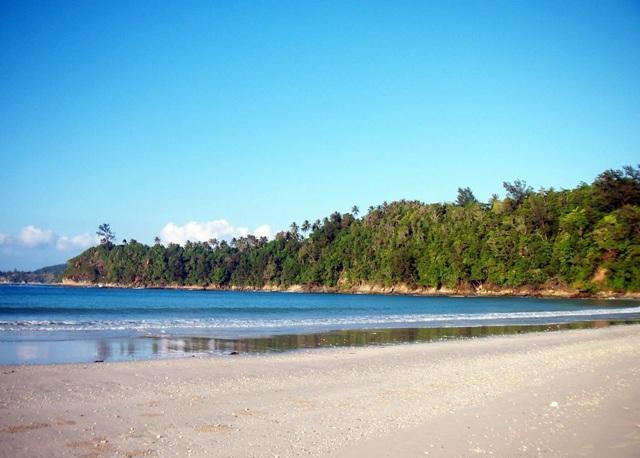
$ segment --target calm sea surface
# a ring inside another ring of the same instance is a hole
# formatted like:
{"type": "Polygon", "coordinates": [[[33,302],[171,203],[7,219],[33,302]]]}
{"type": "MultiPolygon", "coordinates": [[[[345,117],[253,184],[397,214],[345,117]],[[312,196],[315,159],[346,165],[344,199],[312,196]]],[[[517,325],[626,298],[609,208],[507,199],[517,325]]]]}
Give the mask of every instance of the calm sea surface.
{"type": "Polygon", "coordinates": [[[484,328],[616,320],[640,320],[640,301],[517,298],[472,298],[235,292],[70,288],[47,286],[0,286],[0,364],[80,362],[183,356],[190,354],[225,354],[231,351],[263,351],[328,345],[374,343],[385,335],[388,342],[421,340],[410,336],[426,335],[440,337],[461,335],[461,328],[484,328]]]}

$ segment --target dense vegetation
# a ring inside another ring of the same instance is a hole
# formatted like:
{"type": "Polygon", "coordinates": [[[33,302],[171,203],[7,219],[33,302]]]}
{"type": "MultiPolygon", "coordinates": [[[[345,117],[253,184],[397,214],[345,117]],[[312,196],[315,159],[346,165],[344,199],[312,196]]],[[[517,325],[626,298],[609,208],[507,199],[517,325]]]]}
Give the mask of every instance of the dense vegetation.
{"type": "Polygon", "coordinates": [[[60,282],[63,274],[67,266],[66,264],[58,264],[60,265],[49,266],[33,271],[18,271],[16,270],[4,272],[0,271],[0,283],[53,283],[60,282]]]}
{"type": "Polygon", "coordinates": [[[571,190],[541,189],[535,192],[523,182],[504,183],[506,197],[501,199],[494,195],[488,203],[478,202],[469,188],[460,188],[455,203],[426,204],[415,201],[400,201],[371,207],[363,217],[358,217],[357,207],[346,213],[334,213],[320,221],[292,224],[290,230],[279,233],[273,240],[248,236],[227,242],[214,240],[180,246],[175,244],[146,246],[133,240],[115,246],[108,225],[101,226],[102,243],[69,261],[65,276],[73,280],[138,285],[184,285],[258,287],[266,285],[283,287],[295,284],[345,289],[364,284],[387,286],[403,284],[413,287],[484,288],[549,288],[566,287],[585,292],[601,290],[640,291],[640,166],[602,172],[591,184],[582,184],[571,190]]]}

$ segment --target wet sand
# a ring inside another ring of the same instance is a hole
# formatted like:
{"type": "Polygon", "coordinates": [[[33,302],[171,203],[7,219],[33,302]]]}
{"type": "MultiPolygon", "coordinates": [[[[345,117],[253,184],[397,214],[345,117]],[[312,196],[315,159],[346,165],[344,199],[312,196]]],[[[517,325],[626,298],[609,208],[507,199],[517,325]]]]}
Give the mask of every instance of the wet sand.
{"type": "Polygon", "coordinates": [[[630,325],[605,328],[491,337],[456,341],[369,347],[326,349],[277,354],[113,363],[46,366],[0,366],[0,456],[447,456],[638,457],[640,452],[640,325],[630,325]]]}

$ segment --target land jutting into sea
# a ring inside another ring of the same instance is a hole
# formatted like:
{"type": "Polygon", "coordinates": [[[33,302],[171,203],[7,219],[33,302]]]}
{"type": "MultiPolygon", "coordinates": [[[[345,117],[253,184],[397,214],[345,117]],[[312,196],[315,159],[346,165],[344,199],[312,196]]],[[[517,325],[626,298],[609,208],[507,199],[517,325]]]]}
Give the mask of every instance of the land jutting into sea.
{"type": "Polygon", "coordinates": [[[35,365],[3,365],[0,369],[0,456],[489,456],[637,456],[640,445],[640,330],[637,301],[640,285],[640,168],[605,171],[592,182],[570,190],[532,189],[522,182],[505,183],[506,197],[479,203],[468,188],[461,188],[455,203],[437,204],[403,201],[372,207],[361,217],[357,208],[310,223],[294,224],[271,240],[249,236],[231,240],[148,246],[131,239],[117,244],[109,224],[100,225],[101,243],[69,261],[63,271],[56,267],[31,275],[9,272],[8,281],[47,281],[80,288],[0,286],[0,344],[5,362],[30,362],[35,365]],[[390,296],[242,293],[230,290],[401,294],[390,296]],[[407,297],[411,295],[434,295],[594,297],[601,299],[407,297]],[[150,288],[203,289],[217,292],[154,291],[150,288]],[[133,288],[117,290],[101,289],[94,286],[133,288]]]}
{"type": "Polygon", "coordinates": [[[356,205],[347,213],[336,212],[321,220],[292,223],[289,230],[280,232],[271,240],[250,235],[227,241],[221,240],[164,244],[158,237],[152,247],[131,239],[116,243],[115,235],[107,223],[100,226],[101,243],[70,260],[61,277],[63,284],[167,288],[334,292],[437,295],[511,295],[581,297],[637,297],[640,290],[640,167],[626,167],[622,170],[608,170],[597,176],[591,184],[584,183],[570,190],[540,189],[536,191],[521,181],[503,183],[506,195],[503,199],[495,195],[487,202],[479,202],[469,188],[459,188],[456,202],[428,204],[406,200],[373,206],[362,217],[356,205]]]}

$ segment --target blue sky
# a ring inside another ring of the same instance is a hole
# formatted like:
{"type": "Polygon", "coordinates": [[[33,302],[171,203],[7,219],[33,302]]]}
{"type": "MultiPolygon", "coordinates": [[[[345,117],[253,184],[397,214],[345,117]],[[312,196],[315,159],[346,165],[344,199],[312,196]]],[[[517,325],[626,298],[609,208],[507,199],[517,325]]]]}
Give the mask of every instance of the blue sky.
{"type": "Polygon", "coordinates": [[[606,169],[640,162],[640,3],[635,1],[595,2],[521,2],[517,1],[377,2],[47,2],[5,1],[0,6],[0,269],[28,269],[64,261],[91,243],[98,223],[110,222],[119,238],[151,242],[156,234],[172,241],[215,234],[224,237],[250,232],[272,233],[306,219],[403,198],[432,202],[454,200],[458,186],[469,186],[481,200],[502,192],[501,181],[522,178],[535,187],[572,187],[606,169]]]}

